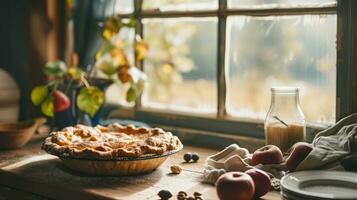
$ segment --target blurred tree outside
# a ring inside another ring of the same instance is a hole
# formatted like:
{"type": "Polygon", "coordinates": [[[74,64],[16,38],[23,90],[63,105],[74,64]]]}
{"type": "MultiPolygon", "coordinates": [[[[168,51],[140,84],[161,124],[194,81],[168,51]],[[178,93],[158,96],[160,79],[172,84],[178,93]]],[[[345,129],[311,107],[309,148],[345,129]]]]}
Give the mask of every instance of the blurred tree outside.
{"type": "MultiPolygon", "coordinates": [[[[308,122],[333,123],[335,119],[336,89],[336,41],[337,15],[330,15],[311,15],[264,17],[229,16],[227,20],[226,50],[227,90],[227,108],[228,114],[237,117],[256,119],[264,119],[270,104],[270,87],[277,86],[295,86],[301,89],[300,98],[302,107],[308,122]]],[[[217,105],[217,21],[217,17],[203,18],[188,18],[143,19],[144,36],[150,47],[149,53],[144,63],[144,69],[149,78],[142,100],[142,106],[186,112],[215,113],[217,105]]],[[[154,9],[159,7],[163,9],[174,9],[176,4],[178,10],[191,6],[192,0],[172,0],[148,1],[144,0],[143,9],[154,9]]],[[[277,5],[290,6],[298,4],[305,4],[310,2],[293,0],[285,1],[277,0],[265,1],[259,0],[238,2],[234,0],[229,0],[229,5],[234,7],[241,6],[273,6],[277,5]]],[[[206,0],[202,2],[195,2],[195,8],[209,8],[208,4],[216,4],[216,0],[206,0]]],[[[335,1],[319,0],[312,3],[335,3],[335,1]]],[[[116,96],[110,95],[113,102],[116,96]]]]}

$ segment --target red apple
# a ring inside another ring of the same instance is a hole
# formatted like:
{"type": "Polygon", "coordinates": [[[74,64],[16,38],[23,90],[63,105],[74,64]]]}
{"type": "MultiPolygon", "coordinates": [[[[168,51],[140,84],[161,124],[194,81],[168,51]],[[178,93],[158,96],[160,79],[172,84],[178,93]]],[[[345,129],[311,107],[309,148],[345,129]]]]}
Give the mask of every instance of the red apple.
{"type": "Polygon", "coordinates": [[[293,145],[293,146],[290,154],[286,161],[286,165],[289,170],[289,171],[293,172],[300,163],[300,162],[304,160],[312,150],[313,149],[311,144],[303,142],[299,142],[293,145]]]}
{"type": "Polygon", "coordinates": [[[68,97],[62,92],[58,90],[56,90],[53,95],[54,99],[54,108],[55,112],[60,112],[65,110],[70,107],[70,101],[68,97]]]}
{"type": "Polygon", "coordinates": [[[265,172],[259,169],[255,168],[254,168],[246,171],[244,172],[247,174],[252,178],[255,185],[255,193],[254,197],[257,198],[258,198],[264,195],[270,191],[271,185],[271,180],[269,175],[265,172]]]}
{"type": "Polygon", "coordinates": [[[267,145],[263,147],[256,150],[253,154],[252,159],[250,164],[253,166],[257,165],[258,164],[279,164],[283,162],[283,155],[281,151],[277,146],[271,145],[267,145]]]}
{"type": "Polygon", "coordinates": [[[218,196],[220,200],[250,200],[253,198],[255,189],[254,183],[252,178],[248,175],[244,173],[240,172],[228,172],[219,177],[216,184],[216,188],[218,196]]]}

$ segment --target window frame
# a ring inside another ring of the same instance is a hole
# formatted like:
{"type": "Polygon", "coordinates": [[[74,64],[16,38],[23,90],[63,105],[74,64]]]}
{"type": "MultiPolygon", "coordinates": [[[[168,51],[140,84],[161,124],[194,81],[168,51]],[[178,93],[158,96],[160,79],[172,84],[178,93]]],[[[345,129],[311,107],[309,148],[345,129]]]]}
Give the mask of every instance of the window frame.
{"type": "MultiPolygon", "coordinates": [[[[134,0],[134,12],[129,14],[118,14],[118,17],[127,18],[133,15],[138,20],[134,32],[144,38],[142,20],[146,18],[164,18],[187,17],[218,17],[217,60],[217,114],[212,115],[202,114],[181,113],[178,111],[154,109],[141,107],[141,98],[138,99],[134,108],[120,108],[116,105],[107,105],[112,111],[108,117],[115,117],[138,120],[159,126],[161,125],[194,129],[206,131],[248,136],[260,138],[264,138],[264,125],[262,121],[258,120],[234,117],[227,115],[226,108],[227,67],[225,62],[226,48],[226,25],[228,16],[272,16],[309,14],[313,15],[328,14],[337,14],[337,61],[336,66],[337,70],[336,85],[336,121],[354,112],[357,112],[357,104],[352,102],[357,102],[357,56],[353,59],[354,52],[356,52],[357,44],[352,43],[357,35],[357,29],[354,25],[357,21],[357,3],[352,0],[337,0],[337,6],[317,7],[281,8],[238,9],[233,9],[227,8],[227,0],[218,0],[219,5],[217,10],[177,11],[168,11],[162,12],[155,10],[142,10],[142,4],[143,0],[134,0]]],[[[307,133],[314,133],[327,127],[327,125],[309,123],[307,126],[307,133]]],[[[135,63],[138,68],[143,69],[143,62],[135,63]]]]}

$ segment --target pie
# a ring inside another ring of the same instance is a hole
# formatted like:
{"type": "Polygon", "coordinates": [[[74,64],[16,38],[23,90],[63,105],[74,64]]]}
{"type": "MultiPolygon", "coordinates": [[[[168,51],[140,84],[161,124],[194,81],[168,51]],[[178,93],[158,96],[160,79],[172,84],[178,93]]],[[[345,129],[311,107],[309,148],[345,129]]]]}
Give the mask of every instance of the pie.
{"type": "Polygon", "coordinates": [[[148,155],[162,155],[182,148],[182,144],[180,140],[170,132],[166,132],[159,128],[154,128],[136,127],[132,125],[123,126],[117,123],[114,123],[107,126],[102,126],[100,125],[93,127],[82,125],[78,125],[71,127],[64,128],[63,130],[51,133],[49,137],[46,138],[41,148],[49,153],[60,157],[79,158],[107,160],[114,160],[120,157],[140,157],[148,155]]]}

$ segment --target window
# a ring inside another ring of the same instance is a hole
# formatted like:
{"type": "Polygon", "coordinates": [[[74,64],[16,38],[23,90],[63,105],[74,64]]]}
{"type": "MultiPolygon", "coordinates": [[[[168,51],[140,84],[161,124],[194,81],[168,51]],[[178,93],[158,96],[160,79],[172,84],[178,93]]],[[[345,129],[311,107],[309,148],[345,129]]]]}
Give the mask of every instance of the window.
{"type": "Polygon", "coordinates": [[[151,108],[173,110],[184,112],[209,113],[215,113],[217,106],[216,64],[217,62],[217,18],[202,18],[198,19],[188,18],[167,18],[163,19],[143,19],[144,31],[144,36],[150,47],[149,55],[144,63],[144,70],[149,78],[147,86],[142,97],[142,106],[151,108]]]}
{"type": "Polygon", "coordinates": [[[227,90],[228,94],[227,103],[227,112],[234,116],[259,119],[263,121],[270,103],[270,88],[274,86],[285,85],[299,86],[300,90],[300,102],[306,118],[308,122],[331,123],[335,121],[336,73],[336,30],[337,26],[336,15],[298,15],[261,17],[239,16],[229,16],[227,20],[227,38],[226,65],[229,72],[227,90]],[[321,99],[318,104],[311,99],[321,99]]]}
{"type": "MultiPolygon", "coordinates": [[[[248,132],[247,134],[262,136],[262,123],[270,104],[270,87],[285,85],[301,87],[300,102],[309,124],[327,125],[333,123],[340,117],[345,94],[338,89],[346,73],[342,68],[345,63],[338,64],[339,53],[337,46],[343,39],[338,28],[343,23],[337,19],[344,9],[340,2],[333,0],[270,0],[205,0],[201,1],[185,0],[141,0],[135,1],[132,13],[120,12],[121,1],[117,2],[119,16],[126,18],[133,14],[140,20],[135,33],[142,35],[150,44],[150,53],[145,61],[137,64],[150,76],[147,87],[134,109],[139,114],[134,116],[143,120],[148,119],[156,123],[166,123],[172,125],[209,129],[215,125],[230,126],[223,131],[232,133],[248,132]],[[207,127],[200,123],[211,122],[207,127]],[[162,113],[170,117],[163,117],[162,113]]],[[[213,131],[222,131],[221,128],[213,131]]]]}

